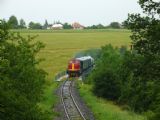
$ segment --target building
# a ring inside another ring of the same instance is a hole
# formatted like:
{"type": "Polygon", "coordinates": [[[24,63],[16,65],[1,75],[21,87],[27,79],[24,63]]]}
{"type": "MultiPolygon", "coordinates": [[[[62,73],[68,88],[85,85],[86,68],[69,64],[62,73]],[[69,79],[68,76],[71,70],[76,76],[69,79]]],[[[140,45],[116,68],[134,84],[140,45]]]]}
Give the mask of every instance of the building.
{"type": "Polygon", "coordinates": [[[85,27],[77,22],[74,22],[72,25],[73,29],[84,29],[85,27]]]}
{"type": "Polygon", "coordinates": [[[58,30],[63,29],[63,25],[61,24],[54,24],[51,26],[51,30],[52,29],[58,30]]]}

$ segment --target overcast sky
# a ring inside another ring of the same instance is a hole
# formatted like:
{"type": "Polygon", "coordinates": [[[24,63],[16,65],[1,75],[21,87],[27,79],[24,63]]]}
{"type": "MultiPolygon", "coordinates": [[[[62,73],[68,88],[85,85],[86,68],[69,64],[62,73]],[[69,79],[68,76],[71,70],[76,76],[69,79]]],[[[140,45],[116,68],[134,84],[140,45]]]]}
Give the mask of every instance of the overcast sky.
{"type": "Polygon", "coordinates": [[[138,13],[142,12],[137,2],[137,0],[0,0],[0,18],[3,18],[8,19],[11,15],[15,15],[18,19],[23,18],[28,23],[29,21],[33,21],[37,22],[44,23],[45,19],[47,19],[49,23],[53,23],[55,21],[67,22],[72,23],[76,21],[79,22],[84,25],[89,25],[101,23],[107,26],[110,22],[115,21],[121,22],[125,20],[127,18],[127,14],[130,13],[138,13]]]}

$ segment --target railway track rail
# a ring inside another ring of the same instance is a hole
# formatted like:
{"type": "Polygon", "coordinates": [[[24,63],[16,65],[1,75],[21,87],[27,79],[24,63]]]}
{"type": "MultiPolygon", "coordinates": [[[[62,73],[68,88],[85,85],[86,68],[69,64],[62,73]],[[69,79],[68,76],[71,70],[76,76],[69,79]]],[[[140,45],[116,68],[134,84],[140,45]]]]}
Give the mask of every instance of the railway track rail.
{"type": "Polygon", "coordinates": [[[65,114],[68,120],[86,120],[79,107],[78,108],[78,104],[76,102],[72,93],[72,88],[73,80],[66,80],[63,84],[61,88],[61,100],[64,108],[65,114]]]}

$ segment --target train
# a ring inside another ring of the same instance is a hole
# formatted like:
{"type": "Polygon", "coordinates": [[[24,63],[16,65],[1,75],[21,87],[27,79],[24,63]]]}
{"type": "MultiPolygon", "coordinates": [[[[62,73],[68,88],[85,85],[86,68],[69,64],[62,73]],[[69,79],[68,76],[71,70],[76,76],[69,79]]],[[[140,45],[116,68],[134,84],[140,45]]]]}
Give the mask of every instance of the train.
{"type": "Polygon", "coordinates": [[[82,56],[84,57],[74,58],[70,60],[69,61],[67,69],[67,73],[69,77],[69,78],[74,77],[79,77],[84,73],[89,71],[93,68],[94,64],[94,59],[90,56],[82,56]]]}

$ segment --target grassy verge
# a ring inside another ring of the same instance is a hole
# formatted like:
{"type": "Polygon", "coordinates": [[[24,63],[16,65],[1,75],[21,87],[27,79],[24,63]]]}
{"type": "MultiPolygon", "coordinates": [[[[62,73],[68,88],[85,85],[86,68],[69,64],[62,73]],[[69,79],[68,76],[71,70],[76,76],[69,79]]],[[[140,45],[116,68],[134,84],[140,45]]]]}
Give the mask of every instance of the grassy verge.
{"type": "Polygon", "coordinates": [[[95,116],[96,120],[146,120],[146,118],[144,116],[138,115],[130,111],[122,110],[119,106],[115,105],[110,101],[105,100],[101,98],[98,98],[92,94],[91,89],[91,85],[81,84],[79,84],[79,89],[81,97],[83,98],[86,103],[91,109],[93,112],[95,116]]]}
{"type": "Polygon", "coordinates": [[[44,94],[43,100],[39,103],[40,108],[45,111],[47,111],[50,119],[51,120],[56,116],[59,114],[57,113],[53,110],[53,109],[56,104],[58,100],[58,98],[55,93],[56,88],[57,90],[58,84],[59,83],[53,83],[49,84],[49,82],[45,89],[44,94]]]}

